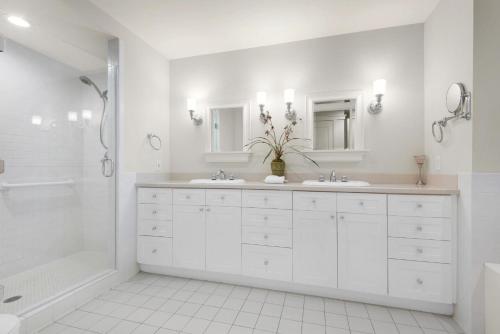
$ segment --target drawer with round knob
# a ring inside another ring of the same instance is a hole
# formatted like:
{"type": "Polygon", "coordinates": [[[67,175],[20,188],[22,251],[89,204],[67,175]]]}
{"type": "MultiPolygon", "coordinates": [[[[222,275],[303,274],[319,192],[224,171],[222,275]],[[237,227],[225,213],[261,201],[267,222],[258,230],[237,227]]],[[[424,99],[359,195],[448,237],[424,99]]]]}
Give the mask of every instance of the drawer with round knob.
{"type": "Polygon", "coordinates": [[[263,208],[286,209],[292,209],[292,191],[262,190],[243,190],[242,205],[243,207],[252,208],[263,208]]]}
{"type": "Polygon", "coordinates": [[[388,214],[392,216],[430,217],[440,217],[447,218],[452,217],[452,203],[451,196],[413,195],[389,195],[388,200],[388,214]]]}
{"type": "Polygon", "coordinates": [[[246,244],[285,247],[292,248],[292,236],[293,234],[292,229],[275,227],[262,227],[243,225],[242,228],[242,243],[246,244]]]}
{"type": "Polygon", "coordinates": [[[378,215],[387,215],[387,195],[379,194],[368,194],[346,193],[339,193],[337,196],[337,211],[344,213],[369,214],[378,215]]]}
{"type": "Polygon", "coordinates": [[[388,258],[395,259],[417,261],[441,263],[447,264],[452,262],[452,246],[450,241],[425,240],[419,239],[395,238],[388,238],[388,258]]]}
{"type": "Polygon", "coordinates": [[[206,206],[222,206],[237,207],[241,207],[242,191],[233,189],[207,189],[206,192],[206,206]]]}
{"type": "Polygon", "coordinates": [[[292,211],[288,210],[268,209],[243,208],[242,213],[242,226],[248,226],[266,228],[270,227],[273,228],[292,229],[292,211]]]}
{"type": "Polygon", "coordinates": [[[139,221],[144,219],[151,220],[172,220],[172,206],[168,205],[150,204],[138,204],[137,211],[138,219],[139,221]]]}
{"type": "Polygon", "coordinates": [[[139,188],[137,191],[137,203],[151,204],[155,204],[172,205],[172,189],[152,188],[139,188]]]}
{"type": "Polygon", "coordinates": [[[172,237],[172,220],[164,221],[152,220],[144,219],[142,220],[138,220],[138,225],[137,227],[138,231],[138,235],[143,236],[151,236],[172,237]]]}
{"type": "Polygon", "coordinates": [[[452,240],[452,228],[451,219],[447,218],[412,217],[392,216],[388,216],[388,232],[390,237],[410,238],[436,240],[452,240]]]}
{"type": "Polygon", "coordinates": [[[173,189],[173,205],[186,205],[201,206],[205,205],[205,199],[206,189],[173,189]]]}
{"type": "Polygon", "coordinates": [[[157,265],[172,265],[172,238],[154,237],[142,236],[138,236],[137,253],[137,259],[138,263],[142,264],[157,265]]]}
{"type": "Polygon", "coordinates": [[[318,211],[336,211],[337,201],[337,193],[321,192],[310,192],[295,191],[293,194],[293,210],[318,211]]]}
{"type": "Polygon", "coordinates": [[[292,277],[292,253],[291,249],[275,247],[248,245],[242,245],[242,268],[245,275],[256,277],[286,281],[291,281],[292,277]]]}
{"type": "Polygon", "coordinates": [[[405,298],[450,304],[454,303],[452,290],[455,288],[453,283],[452,266],[448,264],[431,263],[410,261],[394,260],[389,260],[389,295],[396,297],[405,298]]]}

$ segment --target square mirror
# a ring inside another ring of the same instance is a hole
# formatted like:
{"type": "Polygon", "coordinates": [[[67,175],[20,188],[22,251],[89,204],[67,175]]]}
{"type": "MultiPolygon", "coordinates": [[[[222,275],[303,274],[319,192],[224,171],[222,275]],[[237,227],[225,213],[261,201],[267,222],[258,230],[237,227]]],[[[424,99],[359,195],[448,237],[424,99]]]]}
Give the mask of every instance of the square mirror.
{"type": "Polygon", "coordinates": [[[339,100],[319,101],[313,103],[313,150],[345,150],[353,148],[354,141],[353,132],[353,122],[356,118],[356,99],[339,100]]]}
{"type": "Polygon", "coordinates": [[[363,91],[338,91],[340,92],[323,93],[307,96],[305,124],[305,137],[310,139],[309,146],[307,150],[309,155],[317,161],[361,161],[366,151],[364,147],[363,114],[364,107],[363,100],[363,91]]]}
{"type": "Polygon", "coordinates": [[[246,142],[246,138],[248,131],[248,124],[247,120],[248,114],[248,106],[245,104],[236,104],[230,105],[212,106],[208,107],[209,129],[209,141],[210,145],[208,152],[216,153],[237,152],[243,152],[246,142]]]}

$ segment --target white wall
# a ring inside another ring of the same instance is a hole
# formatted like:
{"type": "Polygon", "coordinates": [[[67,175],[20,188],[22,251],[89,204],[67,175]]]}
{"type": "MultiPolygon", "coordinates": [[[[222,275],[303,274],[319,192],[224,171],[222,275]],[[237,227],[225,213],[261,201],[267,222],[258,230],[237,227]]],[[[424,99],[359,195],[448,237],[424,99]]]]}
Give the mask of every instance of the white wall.
{"type": "MultiPolygon", "coordinates": [[[[285,124],[284,114],[283,89],[296,88],[296,100],[295,107],[301,117],[305,117],[305,95],[313,93],[335,91],[364,90],[366,103],[372,99],[371,85],[374,79],[387,78],[388,85],[384,112],[376,116],[370,115],[364,109],[366,147],[370,152],[362,163],[322,164],[324,169],[333,167],[354,172],[362,172],[396,174],[415,174],[416,170],[413,155],[423,153],[423,24],[337,36],[245,50],[189,58],[171,61],[170,103],[171,117],[170,136],[176,140],[171,143],[171,173],[211,173],[220,165],[207,165],[202,157],[205,150],[206,128],[193,126],[186,109],[186,97],[198,97],[200,110],[209,104],[224,104],[251,100],[251,136],[261,135],[263,131],[258,118],[258,108],[255,104],[256,91],[267,90],[270,111],[274,117],[274,121],[280,127],[285,124]]],[[[264,151],[261,147],[248,165],[238,166],[230,165],[226,166],[232,173],[269,173],[269,163],[262,165],[264,151]]],[[[320,172],[297,158],[287,159],[288,172],[320,172]]],[[[299,137],[303,132],[300,124],[296,133],[299,137]]]]}
{"type": "Polygon", "coordinates": [[[446,108],[446,93],[449,86],[455,82],[463,82],[469,90],[473,90],[473,0],[442,0],[425,24],[424,62],[425,66],[425,137],[425,151],[430,160],[430,174],[455,174],[459,172],[470,172],[472,168],[472,123],[462,120],[449,122],[445,132],[445,140],[440,144],[435,142],[431,132],[432,122],[450,115],[446,108]]]}

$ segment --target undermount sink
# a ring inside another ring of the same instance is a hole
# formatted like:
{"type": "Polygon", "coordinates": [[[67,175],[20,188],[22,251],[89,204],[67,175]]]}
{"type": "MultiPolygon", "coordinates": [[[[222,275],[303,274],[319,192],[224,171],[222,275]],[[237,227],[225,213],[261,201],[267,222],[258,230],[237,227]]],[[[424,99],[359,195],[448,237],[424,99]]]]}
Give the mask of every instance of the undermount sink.
{"type": "Polygon", "coordinates": [[[241,184],[245,183],[245,180],[243,179],[232,179],[234,180],[227,179],[223,180],[219,179],[214,180],[212,179],[194,179],[190,181],[190,183],[195,184],[241,184]]]}
{"type": "Polygon", "coordinates": [[[363,187],[370,186],[370,183],[363,181],[352,180],[343,182],[339,181],[331,182],[329,181],[308,180],[304,181],[303,180],[303,185],[313,186],[317,186],[338,187],[363,187]]]}

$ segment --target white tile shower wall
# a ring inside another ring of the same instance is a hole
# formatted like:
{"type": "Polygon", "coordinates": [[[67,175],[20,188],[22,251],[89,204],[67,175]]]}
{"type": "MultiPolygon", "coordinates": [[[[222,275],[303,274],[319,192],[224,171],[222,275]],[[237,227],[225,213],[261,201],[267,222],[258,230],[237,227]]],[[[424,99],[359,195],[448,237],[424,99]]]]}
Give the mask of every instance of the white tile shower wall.
{"type": "Polygon", "coordinates": [[[78,80],[79,72],[26,48],[12,41],[8,41],[8,50],[1,55],[0,70],[3,77],[9,79],[0,81],[0,92],[2,101],[0,108],[2,119],[0,123],[0,159],[4,159],[6,167],[5,174],[0,175],[0,182],[20,182],[58,180],[71,177],[77,184],[73,187],[55,187],[18,189],[0,193],[0,274],[0,278],[8,276],[81,250],[83,245],[82,196],[82,182],[84,155],[82,129],[68,122],[68,111],[81,112],[84,92],[90,89],[78,80]],[[39,125],[32,124],[32,116],[41,116],[43,122],[39,125]]]}

